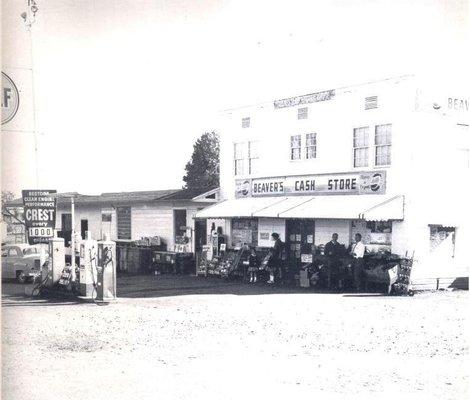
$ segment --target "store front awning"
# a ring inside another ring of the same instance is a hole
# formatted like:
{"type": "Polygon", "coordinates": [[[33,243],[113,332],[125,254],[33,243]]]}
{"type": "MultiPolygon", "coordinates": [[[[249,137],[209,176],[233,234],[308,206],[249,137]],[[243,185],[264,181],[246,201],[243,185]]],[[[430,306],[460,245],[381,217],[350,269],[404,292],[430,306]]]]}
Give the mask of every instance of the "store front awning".
{"type": "Polygon", "coordinates": [[[314,196],[291,196],[289,197],[283,197],[281,201],[278,202],[253,213],[253,217],[264,217],[279,218],[280,214],[286,212],[302,205],[314,199],[314,196]]]}
{"type": "Polygon", "coordinates": [[[266,208],[282,201],[286,198],[272,197],[269,198],[247,198],[226,200],[197,212],[195,218],[224,218],[247,217],[252,217],[254,213],[261,211],[266,208]]]}
{"type": "Polygon", "coordinates": [[[343,196],[319,196],[313,197],[308,201],[303,203],[298,206],[286,211],[279,213],[279,218],[300,218],[345,219],[386,220],[403,220],[403,196],[390,197],[383,195],[345,195],[343,196]]]}
{"type": "Polygon", "coordinates": [[[362,219],[370,221],[391,220],[403,220],[404,214],[404,196],[368,195],[345,195],[343,196],[299,196],[256,198],[248,198],[227,200],[199,211],[195,218],[223,218],[246,217],[285,218],[362,219]]]}
{"type": "Polygon", "coordinates": [[[404,196],[395,196],[381,203],[376,205],[369,209],[363,212],[361,218],[370,221],[398,220],[403,220],[404,216],[404,196]]]}

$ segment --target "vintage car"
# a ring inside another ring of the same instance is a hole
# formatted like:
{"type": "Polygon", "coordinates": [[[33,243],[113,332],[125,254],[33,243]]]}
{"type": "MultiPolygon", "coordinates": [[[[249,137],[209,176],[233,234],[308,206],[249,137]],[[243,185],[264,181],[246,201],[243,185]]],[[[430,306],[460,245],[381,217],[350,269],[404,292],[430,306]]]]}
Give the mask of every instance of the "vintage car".
{"type": "Polygon", "coordinates": [[[2,279],[15,279],[20,283],[24,283],[31,279],[40,272],[40,247],[26,244],[11,244],[2,246],[2,279]]]}

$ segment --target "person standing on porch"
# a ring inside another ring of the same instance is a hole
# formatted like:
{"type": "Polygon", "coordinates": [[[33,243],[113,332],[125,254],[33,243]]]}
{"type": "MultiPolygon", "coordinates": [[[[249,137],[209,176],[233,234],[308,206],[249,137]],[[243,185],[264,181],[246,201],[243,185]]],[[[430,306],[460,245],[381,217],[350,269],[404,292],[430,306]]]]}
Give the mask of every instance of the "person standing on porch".
{"type": "Polygon", "coordinates": [[[344,247],[338,242],[338,234],[333,232],[332,239],[325,246],[324,253],[327,258],[328,262],[328,270],[327,283],[328,289],[332,289],[333,285],[337,285],[337,280],[338,278],[340,258],[343,254],[344,247]],[[333,278],[335,278],[335,283],[332,282],[333,278]]]}
{"type": "Polygon", "coordinates": [[[272,257],[271,260],[270,273],[270,277],[268,283],[274,283],[275,275],[281,276],[281,262],[282,252],[284,244],[281,240],[278,233],[273,232],[271,235],[272,240],[274,240],[274,244],[271,250],[272,257]]]}
{"type": "Polygon", "coordinates": [[[356,232],[355,238],[355,242],[352,247],[351,252],[352,256],[354,257],[353,272],[355,287],[356,291],[360,291],[363,285],[364,267],[364,260],[365,246],[362,241],[362,235],[356,232]]]}

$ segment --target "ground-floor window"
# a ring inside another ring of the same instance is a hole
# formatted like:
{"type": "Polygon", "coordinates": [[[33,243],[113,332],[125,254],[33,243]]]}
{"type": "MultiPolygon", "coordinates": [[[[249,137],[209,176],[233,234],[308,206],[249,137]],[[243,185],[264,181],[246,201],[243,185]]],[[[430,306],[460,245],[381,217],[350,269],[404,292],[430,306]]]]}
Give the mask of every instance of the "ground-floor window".
{"type": "Polygon", "coordinates": [[[456,227],[447,227],[440,225],[430,225],[430,252],[437,252],[446,253],[449,257],[454,257],[455,251],[455,241],[456,227]]]}
{"type": "Polygon", "coordinates": [[[366,226],[370,231],[370,244],[391,245],[392,237],[392,221],[368,221],[366,226]]]}
{"type": "Polygon", "coordinates": [[[112,222],[112,214],[110,213],[102,213],[102,222],[112,222]]]}
{"type": "Polygon", "coordinates": [[[187,232],[187,214],[186,209],[173,209],[174,217],[174,237],[175,243],[180,244],[187,244],[186,230],[187,232]]]}
{"type": "Polygon", "coordinates": [[[251,218],[236,218],[232,220],[232,226],[231,245],[234,247],[239,247],[245,244],[251,246],[257,246],[258,236],[258,220],[251,218]]]}

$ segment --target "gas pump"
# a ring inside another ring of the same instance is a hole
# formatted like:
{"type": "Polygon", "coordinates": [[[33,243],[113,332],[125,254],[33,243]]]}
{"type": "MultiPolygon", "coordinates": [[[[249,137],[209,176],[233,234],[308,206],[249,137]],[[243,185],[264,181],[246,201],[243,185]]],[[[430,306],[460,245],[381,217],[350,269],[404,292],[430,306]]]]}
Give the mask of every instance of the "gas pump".
{"type": "Polygon", "coordinates": [[[116,242],[108,240],[106,234],[104,240],[98,241],[97,264],[96,268],[97,272],[96,289],[96,301],[107,301],[116,299],[116,242]]]}
{"type": "Polygon", "coordinates": [[[41,279],[45,286],[50,287],[54,285],[60,280],[62,272],[65,267],[65,247],[64,238],[54,237],[49,239],[48,248],[49,257],[48,264],[47,268],[42,268],[42,274],[41,279]],[[45,275],[49,275],[47,279],[45,275]]]}
{"type": "Polygon", "coordinates": [[[218,257],[220,254],[220,249],[221,245],[225,243],[225,239],[224,236],[221,231],[221,230],[220,226],[217,231],[212,233],[211,236],[212,256],[218,257]]]}
{"type": "Polygon", "coordinates": [[[96,269],[97,255],[98,244],[97,241],[92,239],[89,231],[87,231],[85,240],[81,242],[80,247],[79,283],[79,291],[80,295],[91,299],[93,296],[94,287],[97,273],[96,269]]]}

